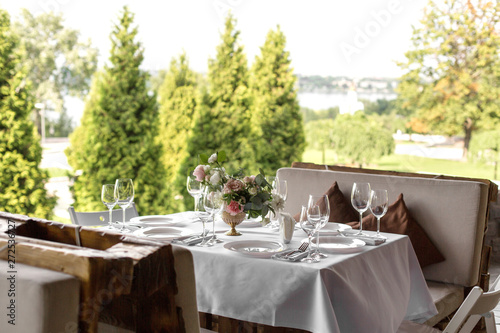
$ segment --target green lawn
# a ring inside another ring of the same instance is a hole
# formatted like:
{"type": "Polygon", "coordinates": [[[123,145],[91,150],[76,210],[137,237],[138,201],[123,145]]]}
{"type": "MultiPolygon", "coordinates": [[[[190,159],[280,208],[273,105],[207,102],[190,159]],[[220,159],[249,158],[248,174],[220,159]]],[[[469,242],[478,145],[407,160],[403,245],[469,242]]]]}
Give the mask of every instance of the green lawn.
{"type": "MultiPolygon", "coordinates": [[[[494,179],[494,166],[480,163],[465,162],[436,159],[420,157],[408,155],[401,155],[392,154],[392,155],[383,157],[369,165],[365,168],[407,172],[428,173],[477,178],[494,179]]],[[[321,151],[309,149],[303,154],[303,161],[312,163],[323,164],[321,151]]],[[[346,162],[336,158],[333,150],[326,150],[325,164],[343,164],[346,162]]]]}
{"type": "Polygon", "coordinates": [[[63,169],[59,168],[47,168],[43,170],[47,170],[50,178],[57,177],[64,177],[68,176],[68,170],[63,169]]]}

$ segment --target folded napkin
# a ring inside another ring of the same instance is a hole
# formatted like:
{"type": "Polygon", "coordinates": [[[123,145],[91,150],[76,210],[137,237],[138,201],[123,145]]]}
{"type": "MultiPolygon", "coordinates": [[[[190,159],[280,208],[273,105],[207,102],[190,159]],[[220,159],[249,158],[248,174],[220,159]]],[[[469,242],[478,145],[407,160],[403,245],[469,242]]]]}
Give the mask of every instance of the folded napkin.
{"type": "Polygon", "coordinates": [[[346,237],[358,239],[363,241],[368,245],[374,246],[379,245],[386,242],[386,238],[382,237],[373,236],[367,235],[369,236],[357,235],[355,234],[359,231],[355,230],[351,230],[353,231],[343,231],[341,234],[346,237]]]}
{"type": "Polygon", "coordinates": [[[177,238],[172,240],[171,242],[175,244],[190,246],[200,243],[203,241],[203,236],[199,235],[194,235],[196,236],[186,236],[177,238]]]}
{"type": "Polygon", "coordinates": [[[304,252],[298,252],[293,254],[289,256],[287,256],[287,255],[292,252],[297,250],[295,249],[291,249],[273,255],[271,258],[277,260],[288,261],[293,262],[300,261],[301,259],[306,257],[308,253],[308,249],[304,252]]]}

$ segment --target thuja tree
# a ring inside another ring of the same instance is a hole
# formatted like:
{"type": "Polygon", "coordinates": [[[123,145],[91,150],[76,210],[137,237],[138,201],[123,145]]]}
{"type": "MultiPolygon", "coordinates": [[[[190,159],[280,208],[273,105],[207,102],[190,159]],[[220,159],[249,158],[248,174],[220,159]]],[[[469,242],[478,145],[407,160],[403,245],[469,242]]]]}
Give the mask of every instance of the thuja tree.
{"type": "Polygon", "coordinates": [[[184,205],[182,200],[178,200],[188,193],[185,191],[187,171],[182,169],[182,162],[186,159],[188,155],[186,143],[192,134],[193,121],[198,102],[197,79],[196,74],[189,67],[189,62],[184,52],[178,58],[171,61],[170,67],[162,84],[159,89],[159,94],[160,110],[159,108],[160,129],[159,138],[163,146],[163,152],[162,161],[166,171],[166,182],[169,195],[168,200],[168,211],[171,212],[182,210],[184,205]]]}
{"type": "Polygon", "coordinates": [[[265,42],[261,50],[261,54],[256,57],[251,71],[250,88],[252,99],[252,138],[251,142],[258,165],[268,173],[274,173],[278,168],[290,166],[293,161],[300,161],[305,147],[305,141],[302,118],[295,88],[296,77],[293,73],[289,52],[285,50],[286,39],[279,26],[275,31],[271,30],[268,34],[265,42]]]}
{"type": "Polygon", "coordinates": [[[0,157],[0,210],[3,211],[45,218],[50,218],[57,199],[48,195],[44,185],[48,176],[46,172],[38,168],[42,157],[42,151],[39,140],[34,131],[33,124],[29,117],[33,106],[29,93],[29,86],[26,79],[26,69],[21,67],[20,61],[21,55],[17,52],[18,40],[11,32],[9,15],[4,11],[0,9],[0,157]]]}
{"type": "Polygon", "coordinates": [[[217,46],[216,59],[210,59],[208,76],[209,90],[208,95],[203,99],[204,103],[199,109],[195,116],[195,123],[192,136],[188,145],[190,161],[193,167],[197,162],[196,157],[201,153],[211,154],[216,151],[226,151],[228,158],[226,167],[230,173],[236,171],[239,167],[250,169],[254,165],[255,161],[249,145],[250,119],[249,121],[248,75],[247,60],[243,50],[243,46],[239,44],[239,31],[235,30],[235,20],[230,15],[225,22],[225,30],[221,36],[221,43],[217,46]]]}
{"type": "Polygon", "coordinates": [[[148,74],[139,68],[143,60],[143,50],[140,43],[136,41],[137,28],[133,26],[133,14],[125,7],[122,15],[111,34],[112,45],[109,65],[105,66],[104,71],[94,78],[89,96],[87,98],[81,125],[71,136],[71,145],[67,153],[72,168],[83,172],[76,180],[73,187],[75,205],[78,210],[103,210],[104,207],[100,200],[100,191],[102,184],[113,183],[118,178],[133,178],[135,190],[135,202],[140,214],[156,214],[165,212],[165,172],[160,160],[162,153],[161,146],[156,142],[158,119],[158,113],[155,94],[148,92],[147,85],[148,74]]]}

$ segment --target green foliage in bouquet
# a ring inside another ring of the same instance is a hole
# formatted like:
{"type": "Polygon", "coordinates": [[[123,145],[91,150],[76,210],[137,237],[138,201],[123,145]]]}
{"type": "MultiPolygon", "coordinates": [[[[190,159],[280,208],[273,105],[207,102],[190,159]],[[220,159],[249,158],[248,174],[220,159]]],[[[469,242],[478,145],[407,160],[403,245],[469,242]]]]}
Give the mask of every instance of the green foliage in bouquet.
{"type": "Polygon", "coordinates": [[[48,195],[44,186],[48,177],[47,173],[39,168],[42,156],[42,150],[39,139],[35,133],[32,122],[29,117],[33,106],[30,96],[30,87],[26,79],[27,75],[26,69],[21,67],[20,59],[21,57],[17,50],[19,41],[11,32],[9,15],[4,11],[0,9],[0,153],[1,157],[0,162],[0,210],[8,212],[49,219],[52,217],[52,211],[56,203],[56,198],[48,195]]]}
{"type": "Polygon", "coordinates": [[[167,195],[165,189],[165,170],[160,160],[162,153],[161,145],[157,143],[158,125],[158,115],[156,95],[148,90],[147,84],[148,74],[139,68],[143,60],[143,50],[140,43],[135,41],[137,30],[133,25],[133,14],[125,7],[119,23],[115,27],[111,35],[112,47],[109,63],[94,79],[90,94],[87,99],[81,125],[71,136],[71,145],[67,152],[69,162],[74,170],[81,170],[82,174],[75,181],[73,188],[76,209],[85,211],[102,210],[104,207],[100,200],[100,191],[102,184],[113,183],[118,178],[133,178],[136,196],[134,200],[141,214],[160,214],[166,212],[165,201],[167,195]]]}

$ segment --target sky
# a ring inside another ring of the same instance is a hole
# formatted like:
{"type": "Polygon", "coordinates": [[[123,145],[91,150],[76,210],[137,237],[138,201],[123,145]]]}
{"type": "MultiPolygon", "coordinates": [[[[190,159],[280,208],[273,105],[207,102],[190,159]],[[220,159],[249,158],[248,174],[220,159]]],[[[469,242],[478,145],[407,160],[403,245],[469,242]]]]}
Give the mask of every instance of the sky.
{"type": "Polygon", "coordinates": [[[110,45],[109,36],[125,4],[135,15],[135,22],[139,30],[138,38],[142,42],[145,52],[145,57],[142,67],[147,70],[167,69],[172,58],[178,56],[184,49],[189,59],[191,69],[205,74],[208,69],[208,58],[214,58],[227,13],[231,11],[237,21],[236,28],[240,33],[242,43],[250,66],[264,43],[268,32],[279,25],[287,39],[287,47],[295,74],[303,75],[346,76],[353,78],[372,77],[399,77],[402,73],[395,61],[404,61],[404,54],[411,46],[412,25],[417,25],[422,17],[427,0],[228,0],[165,0],[161,1],[143,0],[139,1],[125,0],[0,0],[0,8],[6,9],[15,20],[21,8],[26,8],[35,14],[51,11],[62,13],[66,26],[79,30],[83,39],[90,39],[93,46],[99,49],[99,66],[103,65],[109,56],[110,45]]]}

